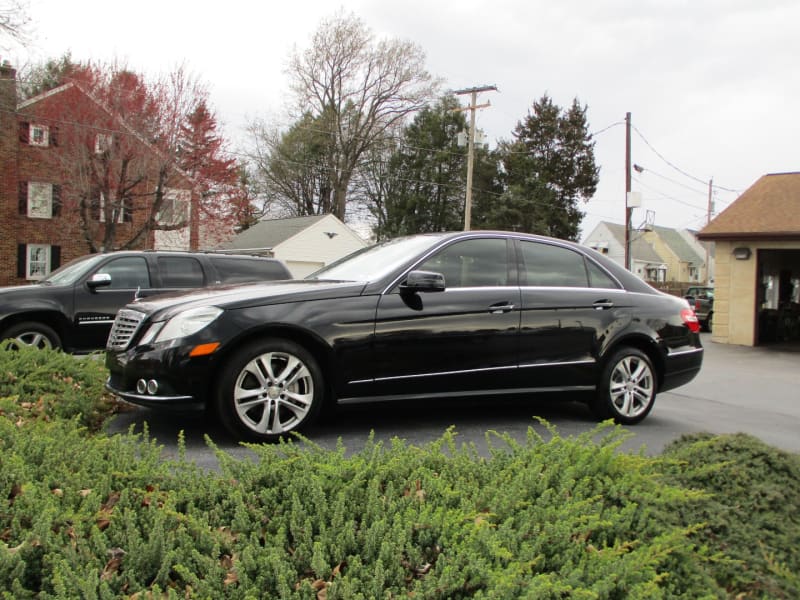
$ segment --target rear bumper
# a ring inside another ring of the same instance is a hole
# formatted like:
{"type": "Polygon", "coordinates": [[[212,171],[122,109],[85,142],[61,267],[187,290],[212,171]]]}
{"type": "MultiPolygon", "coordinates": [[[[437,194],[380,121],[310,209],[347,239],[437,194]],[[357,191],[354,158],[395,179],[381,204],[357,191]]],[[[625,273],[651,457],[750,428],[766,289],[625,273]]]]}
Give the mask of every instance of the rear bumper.
{"type": "Polygon", "coordinates": [[[660,391],[666,391],[683,385],[694,379],[701,368],[704,354],[704,349],[701,347],[691,347],[673,350],[666,356],[665,363],[664,376],[660,391]]]}

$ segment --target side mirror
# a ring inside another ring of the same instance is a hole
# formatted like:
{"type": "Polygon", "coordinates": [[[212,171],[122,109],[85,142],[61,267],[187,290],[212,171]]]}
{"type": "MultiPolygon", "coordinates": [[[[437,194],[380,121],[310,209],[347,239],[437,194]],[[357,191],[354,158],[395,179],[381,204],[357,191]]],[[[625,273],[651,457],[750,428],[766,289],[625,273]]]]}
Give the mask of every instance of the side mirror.
{"type": "Polygon", "coordinates": [[[443,274],[435,272],[425,271],[412,271],[408,273],[405,281],[400,286],[401,292],[440,292],[445,290],[445,279],[443,274]]]}
{"type": "Polygon", "coordinates": [[[111,285],[112,281],[111,275],[107,273],[94,273],[86,283],[89,289],[93,291],[100,287],[105,287],[111,285]]]}

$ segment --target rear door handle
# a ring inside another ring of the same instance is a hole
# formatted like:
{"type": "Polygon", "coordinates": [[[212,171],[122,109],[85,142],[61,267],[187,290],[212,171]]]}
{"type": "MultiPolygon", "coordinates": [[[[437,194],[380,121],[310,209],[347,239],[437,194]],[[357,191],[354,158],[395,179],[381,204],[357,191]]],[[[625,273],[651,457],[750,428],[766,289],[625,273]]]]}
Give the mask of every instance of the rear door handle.
{"type": "Polygon", "coordinates": [[[606,300],[601,300],[594,302],[593,306],[597,310],[602,310],[612,308],[614,305],[612,301],[606,300]]]}
{"type": "Polygon", "coordinates": [[[511,312],[514,308],[514,305],[510,303],[498,303],[490,306],[488,311],[492,314],[499,314],[511,312]]]}

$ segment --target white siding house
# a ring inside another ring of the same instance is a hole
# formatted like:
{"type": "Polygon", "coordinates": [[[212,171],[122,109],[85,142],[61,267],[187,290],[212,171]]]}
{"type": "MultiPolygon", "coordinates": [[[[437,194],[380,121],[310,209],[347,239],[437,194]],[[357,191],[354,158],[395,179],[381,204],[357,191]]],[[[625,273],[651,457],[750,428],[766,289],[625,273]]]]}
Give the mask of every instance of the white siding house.
{"type": "Polygon", "coordinates": [[[228,242],[221,245],[219,249],[266,255],[283,260],[295,278],[302,278],[320,268],[354,251],[367,246],[367,242],[354,231],[332,214],[314,216],[267,220],[262,221],[244,231],[228,242]]]}

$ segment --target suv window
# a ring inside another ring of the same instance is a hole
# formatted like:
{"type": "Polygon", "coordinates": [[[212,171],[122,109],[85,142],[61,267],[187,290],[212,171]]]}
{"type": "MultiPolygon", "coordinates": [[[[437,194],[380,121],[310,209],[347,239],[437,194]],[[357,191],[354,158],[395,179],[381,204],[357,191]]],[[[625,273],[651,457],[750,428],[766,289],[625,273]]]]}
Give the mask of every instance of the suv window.
{"type": "Polygon", "coordinates": [[[290,279],[291,275],[283,264],[276,260],[254,258],[250,259],[219,256],[209,257],[218,274],[221,282],[229,284],[284,279],[290,279]]]}
{"type": "Polygon", "coordinates": [[[558,246],[541,243],[521,241],[520,246],[522,255],[523,267],[521,285],[543,287],[588,287],[588,276],[583,256],[578,252],[558,246]]]}
{"type": "Polygon", "coordinates": [[[157,258],[162,286],[170,288],[188,288],[203,287],[204,283],[204,277],[202,268],[200,263],[197,259],[189,257],[169,256],[163,256],[157,258]]]}
{"type": "Polygon", "coordinates": [[[111,275],[111,283],[108,289],[126,289],[147,288],[151,288],[149,272],[146,261],[143,257],[129,257],[131,256],[113,259],[101,267],[96,273],[105,273],[111,275]]]}

